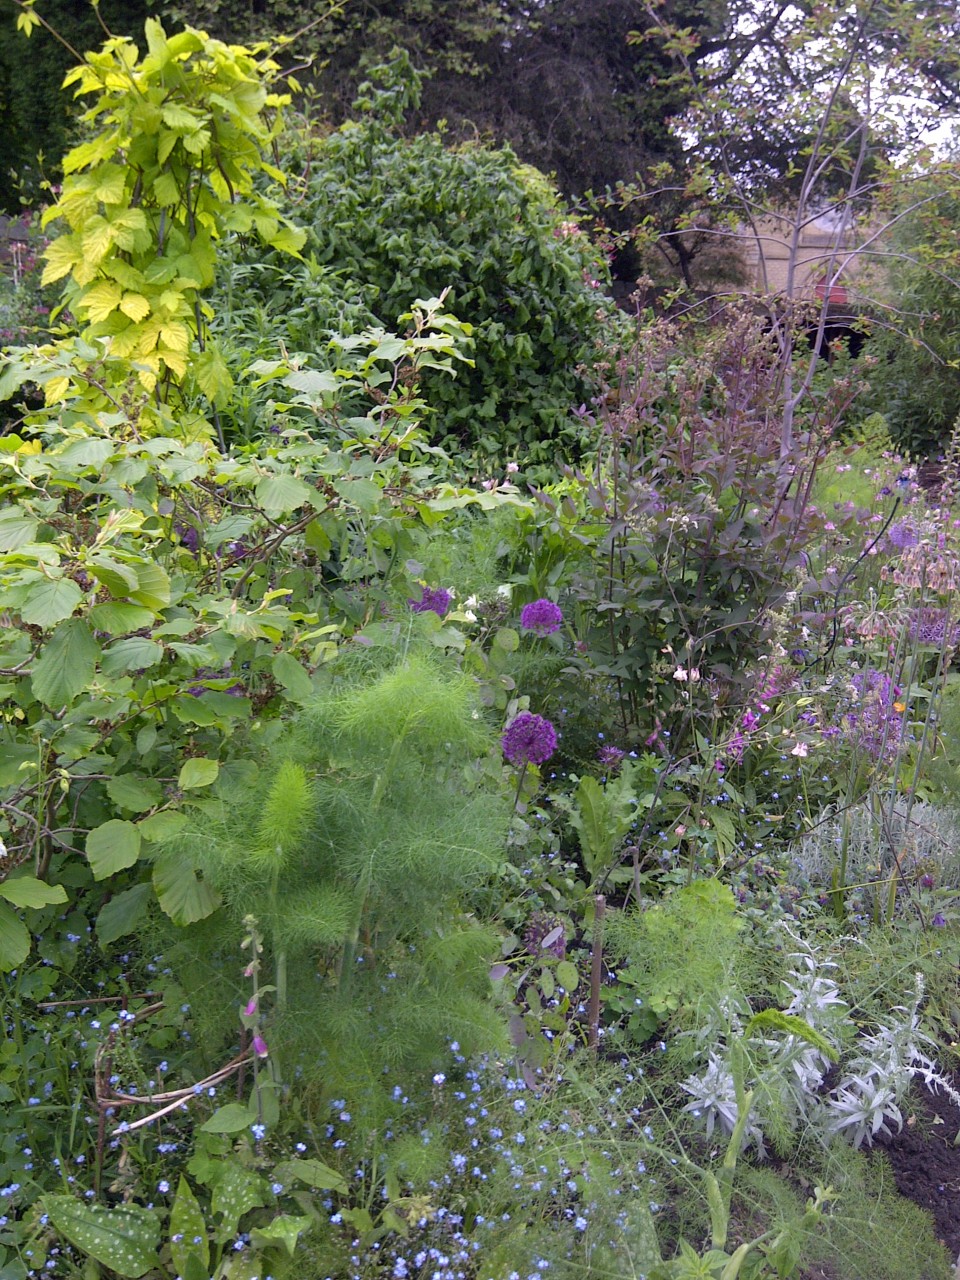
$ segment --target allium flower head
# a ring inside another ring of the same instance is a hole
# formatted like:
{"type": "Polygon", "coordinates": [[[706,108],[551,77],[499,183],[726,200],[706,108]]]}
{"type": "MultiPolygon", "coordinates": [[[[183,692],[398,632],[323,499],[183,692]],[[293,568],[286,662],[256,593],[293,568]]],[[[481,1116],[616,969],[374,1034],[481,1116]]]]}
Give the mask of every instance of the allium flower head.
{"type": "Polygon", "coordinates": [[[408,599],[408,604],[412,611],[418,613],[433,612],[442,619],[450,608],[452,597],[450,592],[441,588],[433,590],[428,587],[423,586],[420,600],[408,599]]]}
{"type": "Polygon", "coordinates": [[[548,599],[542,598],[524,606],[521,612],[521,627],[541,637],[545,637],[559,630],[563,620],[562,612],[558,606],[548,599]]]}
{"type": "Polygon", "coordinates": [[[620,766],[625,757],[626,752],[622,749],[610,744],[604,744],[598,748],[597,757],[598,761],[612,771],[620,766]]]}
{"type": "Polygon", "coordinates": [[[899,522],[892,525],[888,531],[887,537],[891,544],[899,550],[917,547],[920,540],[918,531],[911,524],[904,522],[899,522]]]}
{"type": "Polygon", "coordinates": [[[512,765],[520,766],[530,763],[541,765],[552,756],[557,747],[557,736],[554,726],[548,719],[529,712],[522,712],[509,724],[502,737],[503,754],[512,765]]]}
{"type": "Polygon", "coordinates": [[[908,625],[911,639],[923,645],[941,648],[945,643],[955,647],[960,641],[960,623],[951,618],[949,609],[934,607],[919,607],[911,612],[908,625]]]}

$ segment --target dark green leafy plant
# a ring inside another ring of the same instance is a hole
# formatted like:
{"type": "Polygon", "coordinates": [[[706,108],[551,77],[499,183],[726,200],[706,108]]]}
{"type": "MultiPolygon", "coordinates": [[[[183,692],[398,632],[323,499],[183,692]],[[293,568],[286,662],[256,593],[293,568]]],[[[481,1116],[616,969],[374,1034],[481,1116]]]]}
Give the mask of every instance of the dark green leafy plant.
{"type": "Polygon", "coordinates": [[[589,241],[575,224],[566,220],[546,180],[510,153],[474,146],[448,147],[440,133],[405,139],[397,132],[406,103],[416,99],[419,83],[405,55],[376,70],[356,103],[356,119],[315,146],[296,211],[307,226],[306,265],[298,271],[258,272],[239,284],[233,274],[232,305],[243,310],[256,300],[276,317],[265,341],[300,353],[320,350],[360,303],[371,320],[393,328],[412,297],[450,290],[447,307],[473,324],[473,366],[450,384],[428,377],[424,386],[438,413],[433,435],[452,449],[475,451],[480,458],[517,456],[525,465],[579,452],[584,435],[570,411],[592,394],[591,376],[579,367],[591,363],[598,338],[620,326],[614,307],[601,290],[608,273],[589,241]],[[322,268],[333,273],[325,283],[322,268]]]}

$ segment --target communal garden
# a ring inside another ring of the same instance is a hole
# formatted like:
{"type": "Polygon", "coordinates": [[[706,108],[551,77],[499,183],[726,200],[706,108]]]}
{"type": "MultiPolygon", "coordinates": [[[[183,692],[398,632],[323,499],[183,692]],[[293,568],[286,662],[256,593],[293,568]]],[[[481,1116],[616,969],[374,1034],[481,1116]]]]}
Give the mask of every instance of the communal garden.
{"type": "Polygon", "coordinates": [[[42,210],[42,242],[9,288],[0,449],[0,1279],[285,1280],[948,1280],[960,1248],[960,682],[960,447],[946,434],[931,459],[908,455],[876,400],[899,367],[834,349],[830,362],[811,353],[808,314],[791,313],[789,342],[743,291],[684,309],[611,302],[606,233],[508,150],[402,131],[421,80],[403,53],[371,71],[344,126],[323,130],[292,108],[293,86],[268,54],[148,20],[141,42],[111,36],[68,75],[84,128],[42,210]]]}

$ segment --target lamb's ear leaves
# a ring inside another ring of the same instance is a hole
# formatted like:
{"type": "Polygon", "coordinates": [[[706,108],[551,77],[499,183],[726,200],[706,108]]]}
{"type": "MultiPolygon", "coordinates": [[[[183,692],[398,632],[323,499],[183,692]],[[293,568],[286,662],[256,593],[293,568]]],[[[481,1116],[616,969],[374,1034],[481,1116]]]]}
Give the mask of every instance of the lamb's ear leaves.
{"type": "Polygon", "coordinates": [[[136,1280],[156,1265],[160,1232],[158,1219],[154,1213],[137,1205],[123,1205],[111,1209],[85,1204],[68,1195],[51,1195],[43,1198],[42,1204],[56,1230],[69,1242],[127,1280],[136,1280]]]}

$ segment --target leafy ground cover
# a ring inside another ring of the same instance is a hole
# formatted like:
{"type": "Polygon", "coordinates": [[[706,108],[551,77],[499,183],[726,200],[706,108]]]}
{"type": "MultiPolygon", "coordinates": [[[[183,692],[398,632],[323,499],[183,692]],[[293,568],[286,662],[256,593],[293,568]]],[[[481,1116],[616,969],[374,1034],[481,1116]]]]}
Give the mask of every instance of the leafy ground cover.
{"type": "MultiPolygon", "coordinates": [[[[551,435],[569,451],[550,466],[521,446],[535,419],[502,421],[502,441],[463,431],[465,404],[435,388],[503,374],[504,349],[443,290],[336,327],[322,262],[305,258],[296,179],[273,155],[312,156],[310,134],[288,135],[269,58],[149,21],[144,52],[112,39],[71,77],[90,110],[50,208],[43,287],[60,284],[70,314],[37,345],[9,347],[0,381],[7,408],[0,448],[0,679],[2,714],[0,1276],[497,1280],[825,1277],[944,1280],[958,1244],[949,1189],[956,1150],[960,848],[956,456],[951,444],[934,492],[890,449],[882,416],[858,417],[859,374],[841,359],[812,380],[788,449],[780,428],[784,372],[756,314],[731,300],[702,329],[645,315],[632,330],[597,307],[590,367],[562,371],[590,393],[551,435]],[[304,351],[270,335],[295,321],[249,267],[259,241],[274,273],[285,254],[301,308],[317,283],[318,319],[304,351]]],[[[581,316],[583,237],[508,155],[470,154],[457,173],[484,186],[485,200],[456,200],[459,254],[491,253],[491,197],[525,187],[539,294],[581,316]]],[[[437,138],[407,150],[368,120],[325,147],[328,164],[381,147],[384,173],[446,166],[437,138]]],[[[539,316],[520,315],[517,239],[501,224],[507,294],[530,343],[512,342],[521,387],[539,316]]],[[[402,93],[402,62],[374,76],[381,114],[402,93]]],[[[333,214],[314,190],[309,232],[320,245],[333,214]]]]}

